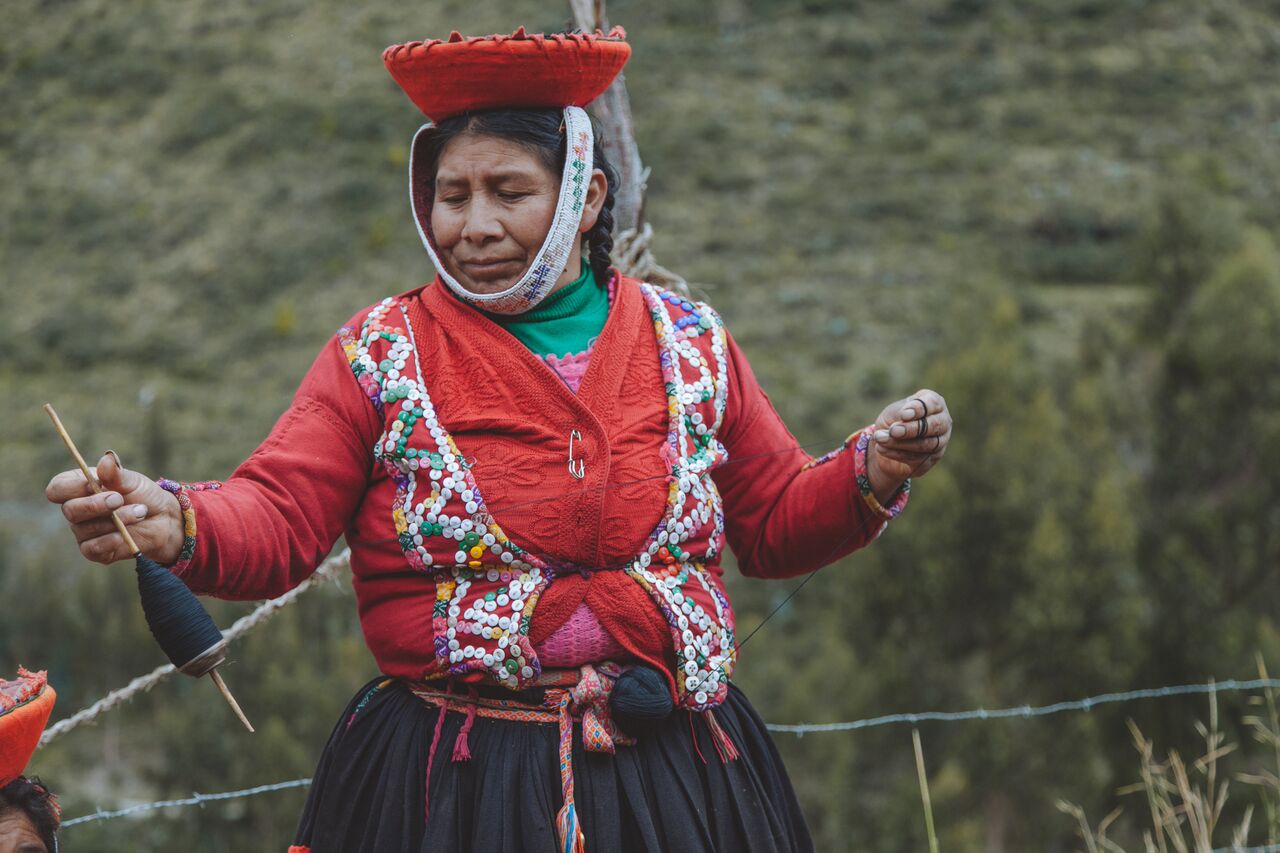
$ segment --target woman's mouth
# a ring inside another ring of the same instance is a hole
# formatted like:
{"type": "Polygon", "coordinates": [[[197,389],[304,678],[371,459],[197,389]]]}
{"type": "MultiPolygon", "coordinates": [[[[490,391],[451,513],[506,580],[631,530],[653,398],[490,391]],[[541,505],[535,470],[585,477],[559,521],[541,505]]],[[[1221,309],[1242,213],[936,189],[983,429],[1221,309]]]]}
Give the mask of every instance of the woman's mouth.
{"type": "Polygon", "coordinates": [[[521,271],[523,263],[522,259],[506,258],[497,258],[495,259],[483,259],[459,262],[462,269],[472,280],[489,281],[509,277],[521,271]]]}

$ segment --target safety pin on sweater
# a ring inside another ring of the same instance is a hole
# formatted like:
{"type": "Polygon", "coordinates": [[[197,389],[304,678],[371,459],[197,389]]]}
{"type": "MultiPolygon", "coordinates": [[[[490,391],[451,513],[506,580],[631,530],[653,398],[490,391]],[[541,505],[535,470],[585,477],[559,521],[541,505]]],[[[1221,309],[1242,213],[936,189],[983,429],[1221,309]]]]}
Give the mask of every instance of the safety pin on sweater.
{"type": "Polygon", "coordinates": [[[568,460],[568,469],[572,476],[577,479],[583,479],[585,474],[585,458],[574,458],[574,445],[575,441],[582,441],[582,435],[576,428],[571,431],[569,439],[568,460]]]}

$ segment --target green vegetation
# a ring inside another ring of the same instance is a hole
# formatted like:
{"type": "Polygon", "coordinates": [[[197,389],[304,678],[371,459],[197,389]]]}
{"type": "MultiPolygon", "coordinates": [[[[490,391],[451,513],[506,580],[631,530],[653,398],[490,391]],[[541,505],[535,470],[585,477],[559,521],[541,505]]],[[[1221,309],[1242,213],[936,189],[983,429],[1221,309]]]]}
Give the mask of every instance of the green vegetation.
{"type": "MultiPolygon", "coordinates": [[[[649,184],[656,256],[720,309],[793,432],[818,454],[921,385],[946,393],[958,423],[949,458],[917,486],[909,510],[875,546],[823,571],[748,644],[738,678],[767,721],[816,723],[902,711],[1039,704],[1116,689],[1241,676],[1280,653],[1280,264],[1280,89],[1280,5],[1242,0],[908,0],[891,4],[826,0],[613,0],[610,17],[628,27],[636,51],[627,73],[649,184]]],[[[86,564],[40,493],[66,458],[38,406],[52,400],[87,454],[114,447],[130,467],[190,480],[226,477],[266,433],[324,339],[359,308],[431,276],[405,203],[406,150],[419,117],[383,71],[378,52],[389,43],[447,33],[564,28],[568,6],[552,2],[402,4],[231,0],[217,4],[14,0],[0,47],[0,404],[6,413],[0,463],[0,668],[48,667],[63,716],[162,662],[137,609],[131,572],[86,564]]],[[[343,704],[373,671],[346,584],[318,591],[234,648],[226,676],[260,731],[248,742],[207,684],[172,682],[39,753],[33,767],[62,793],[66,813],[307,776],[343,704]]],[[[1194,700],[1168,700],[1032,720],[922,726],[937,843],[942,851],[1073,850],[1077,826],[1054,802],[1107,815],[1136,767],[1126,717],[1163,750],[1195,755],[1194,700]]],[[[906,853],[928,845],[909,731],[889,728],[778,739],[821,849],[906,853]]],[[[67,849],[282,850],[305,796],[294,792],[70,829],[67,849]]],[[[1272,767],[1274,743],[1251,740],[1244,699],[1220,696],[1216,721],[1249,773],[1272,767]]],[[[1229,798],[1219,825],[1236,828],[1253,805],[1252,844],[1278,830],[1266,787],[1241,786],[1229,798]]],[[[745,635],[790,588],[733,577],[732,591],[745,635]]],[[[1131,805],[1105,832],[1124,849],[1141,849],[1142,810],[1131,805]]],[[[211,602],[216,620],[228,625],[247,605],[211,602]]]]}

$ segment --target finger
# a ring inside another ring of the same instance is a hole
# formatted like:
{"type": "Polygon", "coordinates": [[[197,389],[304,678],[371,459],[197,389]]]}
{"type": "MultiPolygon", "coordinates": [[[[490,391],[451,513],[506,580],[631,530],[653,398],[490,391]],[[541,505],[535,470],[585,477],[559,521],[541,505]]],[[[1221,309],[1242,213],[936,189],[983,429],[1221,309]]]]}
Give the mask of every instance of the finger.
{"type": "Polygon", "coordinates": [[[115,562],[130,556],[119,533],[110,533],[80,543],[80,551],[85,558],[98,563],[107,564],[115,562]]]}
{"type": "MultiPolygon", "coordinates": [[[[111,516],[106,516],[69,525],[78,544],[117,530],[111,516]]],[[[127,525],[134,525],[146,519],[148,515],[147,507],[141,504],[126,506],[115,514],[127,525]]]]}
{"type": "Polygon", "coordinates": [[[904,405],[900,412],[900,417],[902,421],[918,419],[923,416],[946,411],[945,399],[938,393],[929,389],[920,389],[909,398],[903,401],[904,405]]]}
{"type": "Polygon", "coordinates": [[[930,452],[916,452],[908,451],[886,447],[877,448],[877,455],[885,459],[909,466],[914,466],[929,458],[933,454],[930,452]]]}
{"type": "Polygon", "coordinates": [[[110,512],[124,505],[123,497],[118,492],[110,491],[84,497],[68,500],[62,504],[62,510],[65,518],[72,523],[82,522],[103,517],[109,517],[110,512]]]}
{"type": "Polygon", "coordinates": [[[892,440],[896,441],[925,439],[931,436],[944,435],[950,430],[951,422],[950,416],[944,413],[914,420],[906,423],[897,423],[892,425],[886,430],[877,431],[876,439],[882,443],[892,440]],[[881,439],[881,433],[887,433],[887,437],[881,439]],[[923,426],[920,420],[924,420],[923,426]]]}
{"type": "Polygon", "coordinates": [[[120,465],[118,456],[113,451],[109,451],[97,462],[97,475],[104,488],[121,492],[126,495],[135,490],[141,485],[142,475],[120,465]]]}
{"type": "Polygon", "coordinates": [[[61,472],[53,477],[48,484],[45,491],[48,501],[61,504],[70,499],[82,497],[93,493],[81,470],[75,469],[61,472]]]}
{"type": "Polygon", "coordinates": [[[895,439],[877,445],[882,449],[890,448],[908,452],[927,454],[933,454],[945,449],[950,440],[951,434],[949,431],[944,433],[918,438],[895,439]]]}

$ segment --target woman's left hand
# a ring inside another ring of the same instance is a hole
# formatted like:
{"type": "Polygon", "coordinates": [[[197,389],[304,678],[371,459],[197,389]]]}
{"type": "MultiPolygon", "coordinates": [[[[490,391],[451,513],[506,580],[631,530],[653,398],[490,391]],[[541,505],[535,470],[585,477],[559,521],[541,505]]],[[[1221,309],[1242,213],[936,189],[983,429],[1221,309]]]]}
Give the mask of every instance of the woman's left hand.
{"type": "Polygon", "coordinates": [[[876,420],[873,438],[867,453],[868,475],[877,498],[883,503],[888,501],[906,479],[922,476],[944,456],[952,434],[952,419],[943,396],[929,389],[922,389],[911,396],[893,403],[886,407],[876,420]]]}

